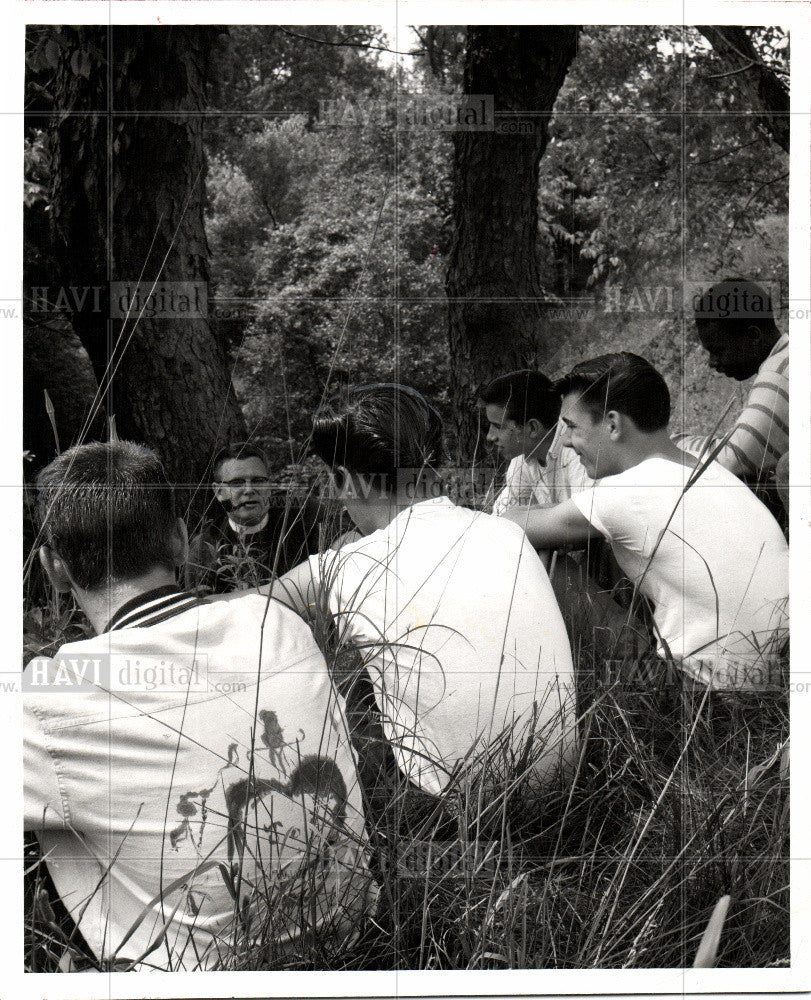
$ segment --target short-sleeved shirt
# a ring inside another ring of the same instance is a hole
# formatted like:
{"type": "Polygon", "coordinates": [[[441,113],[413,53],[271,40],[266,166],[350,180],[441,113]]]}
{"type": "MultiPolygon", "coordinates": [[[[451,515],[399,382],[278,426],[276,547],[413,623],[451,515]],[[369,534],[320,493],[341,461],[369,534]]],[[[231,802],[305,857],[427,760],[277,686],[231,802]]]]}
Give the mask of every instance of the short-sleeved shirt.
{"type": "Polygon", "coordinates": [[[509,521],[454,505],[446,496],[417,503],[399,514],[387,527],[341,549],[310,558],[312,573],[326,588],[330,608],[345,637],[362,647],[373,683],[384,729],[402,773],[424,790],[437,795],[447,784],[456,766],[468,766],[501,742],[513,748],[525,745],[530,731],[539,734],[534,774],[543,779],[567,759],[573,745],[572,658],[564,623],[545,569],[520,528],[509,521]]]}
{"type": "Polygon", "coordinates": [[[163,587],[122,608],[104,635],[63,646],[54,658],[32,660],[24,673],[25,828],[36,832],[56,889],[97,959],[136,962],[164,969],[208,969],[227,958],[245,926],[235,927],[237,890],[256,931],[287,952],[313,931],[343,941],[355,927],[373,889],[365,865],[362,809],[353,754],[346,739],[341,700],[333,688],[322,656],[304,622],[287,608],[256,595],[202,604],[192,596],[163,587]],[[146,955],[168,920],[165,942],[146,955]]]}
{"type": "Polygon", "coordinates": [[[716,463],[711,463],[685,492],[685,486],[694,470],[678,463],[651,457],[623,473],[601,479],[594,487],[571,498],[584,517],[607,538],[622,570],[654,604],[660,656],[671,655],[694,678],[715,688],[752,687],[764,679],[778,643],[784,638],[788,622],[788,548],[780,528],[768,510],[738,478],[716,463]]]}
{"type": "Polygon", "coordinates": [[[523,455],[516,456],[509,464],[505,479],[505,487],[494,500],[493,513],[499,516],[514,506],[545,505],[556,504],[567,500],[573,494],[589,487],[592,483],[575,452],[562,444],[563,425],[559,424],[543,464],[535,458],[527,458],[523,455]]]}
{"type": "MultiPolygon", "coordinates": [[[[716,461],[735,474],[749,481],[762,481],[772,472],[789,447],[789,344],[787,335],[782,335],[760,368],[744,408],[738,418],[729,439],[716,457],[716,461]]],[[[679,447],[695,455],[713,446],[714,438],[682,436],[678,440],[679,447]]]]}

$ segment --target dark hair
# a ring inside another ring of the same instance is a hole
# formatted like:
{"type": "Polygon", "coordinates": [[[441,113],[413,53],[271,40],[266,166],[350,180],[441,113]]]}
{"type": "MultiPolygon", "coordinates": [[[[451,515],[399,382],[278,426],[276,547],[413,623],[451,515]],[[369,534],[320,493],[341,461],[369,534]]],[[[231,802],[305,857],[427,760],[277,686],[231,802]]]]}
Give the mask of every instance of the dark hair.
{"type": "Polygon", "coordinates": [[[436,410],[428,404],[419,392],[405,385],[386,383],[352,387],[338,400],[321,409],[315,416],[311,444],[313,452],[332,468],[343,466],[355,473],[384,475],[395,479],[398,469],[420,469],[439,465],[446,457],[443,422],[436,410]]]}
{"type": "Polygon", "coordinates": [[[174,564],[171,539],[176,520],[175,490],[167,479],[162,463],[152,451],[131,441],[78,445],[63,453],[38,474],[38,510],[44,541],[66,562],[77,585],[84,589],[95,589],[111,583],[140,576],[159,565],[171,568],[174,564]]]}
{"type": "Polygon", "coordinates": [[[764,288],[754,282],[738,278],[726,278],[712,286],[701,295],[694,298],[693,305],[696,325],[700,329],[702,324],[710,322],[720,324],[722,330],[732,337],[742,335],[747,327],[755,326],[766,332],[776,329],[770,295],[764,288]]]}
{"type": "Polygon", "coordinates": [[[540,372],[525,369],[509,373],[496,378],[483,388],[479,395],[484,404],[505,407],[505,417],[523,426],[529,419],[537,419],[546,428],[553,428],[559,419],[561,406],[561,395],[557,388],[547,376],[540,372]]]}
{"type": "Polygon", "coordinates": [[[562,396],[574,391],[583,393],[580,401],[596,419],[601,419],[609,411],[614,410],[631,418],[638,429],[644,432],[652,432],[667,427],[671,411],[669,390],[661,374],[644,358],[629,352],[618,352],[600,356],[577,365],[559,381],[558,386],[562,396]]]}
{"type": "Polygon", "coordinates": [[[260,447],[249,442],[232,442],[219,450],[215,455],[211,463],[212,479],[216,480],[220,466],[225,462],[231,460],[243,460],[254,457],[260,459],[267,469],[268,463],[265,455],[260,447]]]}

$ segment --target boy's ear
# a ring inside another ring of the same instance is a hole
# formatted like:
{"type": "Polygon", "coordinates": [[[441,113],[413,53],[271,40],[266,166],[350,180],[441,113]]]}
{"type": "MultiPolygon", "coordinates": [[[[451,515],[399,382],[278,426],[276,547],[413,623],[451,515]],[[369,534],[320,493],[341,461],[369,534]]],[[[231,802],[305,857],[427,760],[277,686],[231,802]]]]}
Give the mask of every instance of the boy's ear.
{"type": "Polygon", "coordinates": [[[536,440],[542,437],[545,432],[545,428],[539,419],[535,418],[529,418],[524,425],[524,430],[532,439],[536,440]]]}
{"type": "Polygon", "coordinates": [[[49,545],[42,545],[39,549],[39,556],[40,562],[50,582],[58,593],[66,593],[71,592],[73,585],[72,575],[67,565],[61,557],[49,545]]]}
{"type": "Polygon", "coordinates": [[[189,554],[189,545],[187,527],[185,522],[182,518],[178,518],[175,523],[173,534],[171,541],[172,556],[175,566],[182,567],[187,563],[189,554]]]}
{"type": "Polygon", "coordinates": [[[755,350],[768,355],[772,347],[772,342],[767,333],[757,325],[752,324],[747,327],[746,333],[750,346],[755,350]]]}
{"type": "Polygon", "coordinates": [[[228,488],[218,483],[213,483],[214,498],[222,504],[225,504],[229,497],[228,488]]]}
{"type": "Polygon", "coordinates": [[[605,424],[611,440],[616,440],[622,435],[624,428],[624,416],[618,412],[613,410],[607,412],[604,418],[605,424]]]}

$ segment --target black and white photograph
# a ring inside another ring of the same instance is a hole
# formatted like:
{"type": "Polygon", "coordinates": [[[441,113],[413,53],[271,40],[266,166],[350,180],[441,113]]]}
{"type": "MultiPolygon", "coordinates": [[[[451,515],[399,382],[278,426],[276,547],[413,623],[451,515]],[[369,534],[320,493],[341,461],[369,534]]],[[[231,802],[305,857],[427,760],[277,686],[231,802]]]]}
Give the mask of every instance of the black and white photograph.
{"type": "Polygon", "coordinates": [[[15,2],[4,112],[16,152],[5,171],[12,215],[3,254],[17,284],[0,312],[8,342],[7,509],[11,527],[11,632],[22,647],[3,668],[3,710],[13,823],[7,837],[4,969],[21,997],[765,994],[808,989],[807,766],[809,500],[809,30],[796,3],[664,5],[482,4],[464,7],[400,3],[15,2]]]}

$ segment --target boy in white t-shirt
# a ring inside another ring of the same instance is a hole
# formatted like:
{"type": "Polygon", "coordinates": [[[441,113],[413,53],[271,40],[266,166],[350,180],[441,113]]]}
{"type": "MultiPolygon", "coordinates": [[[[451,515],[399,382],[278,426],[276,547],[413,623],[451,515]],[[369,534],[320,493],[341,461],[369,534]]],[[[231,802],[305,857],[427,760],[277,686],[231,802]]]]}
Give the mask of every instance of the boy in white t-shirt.
{"type": "MultiPolygon", "coordinates": [[[[561,391],[543,372],[520,370],[496,378],[483,389],[480,396],[489,425],[487,440],[496,445],[500,455],[510,460],[503,489],[493,502],[493,514],[500,516],[517,508],[536,505],[545,506],[561,503],[593,485],[576,453],[564,444],[565,426],[560,419],[561,391]]],[[[573,646],[585,640],[601,651],[616,652],[620,644],[634,641],[634,630],[627,627],[627,616],[611,597],[611,591],[621,578],[621,574],[600,545],[595,540],[582,552],[566,555],[560,552],[553,560],[551,551],[541,550],[538,554],[549,570],[551,581],[564,616],[573,646]]]]}
{"type": "Polygon", "coordinates": [[[544,567],[521,531],[507,521],[455,505],[443,494],[437,468],[445,453],[441,419],[416,391],[400,385],[375,385],[352,390],[345,401],[316,417],[312,448],[328,465],[347,511],[364,537],[305,562],[275,583],[272,593],[302,611],[324,596],[345,642],[359,646],[371,677],[384,732],[401,772],[425,793],[440,794],[458,770],[503,772],[506,761],[518,764],[529,746],[530,776],[538,786],[548,783],[572,755],[575,741],[572,657],[564,624],[544,567]]]}
{"type": "Polygon", "coordinates": [[[493,502],[493,514],[500,515],[513,506],[544,505],[562,502],[592,483],[574,452],[562,444],[563,426],[559,420],[561,401],[560,393],[548,377],[539,371],[519,370],[496,378],[483,389],[480,396],[489,426],[486,440],[496,446],[500,455],[509,461],[504,488],[493,502]]]}
{"type": "Polygon", "coordinates": [[[621,351],[577,365],[561,383],[563,394],[562,418],[567,428],[565,443],[577,453],[587,473],[597,481],[593,487],[552,508],[508,512],[506,516],[523,526],[533,546],[544,548],[582,544],[590,537],[605,536],[624,572],[653,605],[658,655],[675,660],[686,674],[714,689],[751,689],[770,682],[788,626],[788,549],[780,528],[768,510],[741,481],[715,462],[699,465],[669,438],[670,397],[662,376],[642,357],[621,351]]]}

